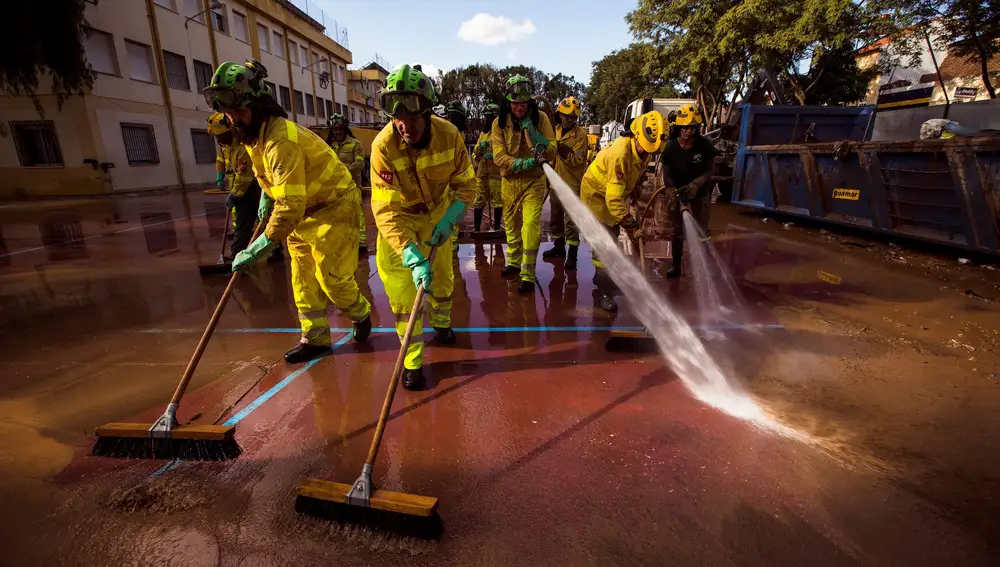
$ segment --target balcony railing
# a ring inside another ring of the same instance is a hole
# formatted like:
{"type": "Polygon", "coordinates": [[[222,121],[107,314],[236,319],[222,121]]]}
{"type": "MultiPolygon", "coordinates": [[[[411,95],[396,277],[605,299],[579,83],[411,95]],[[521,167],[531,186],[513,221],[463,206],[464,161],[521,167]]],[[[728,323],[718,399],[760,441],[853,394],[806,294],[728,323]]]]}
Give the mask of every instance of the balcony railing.
{"type": "Polygon", "coordinates": [[[325,28],[322,33],[343,47],[349,49],[348,29],[339,26],[336,20],[330,17],[314,3],[308,0],[286,0],[325,28]]]}

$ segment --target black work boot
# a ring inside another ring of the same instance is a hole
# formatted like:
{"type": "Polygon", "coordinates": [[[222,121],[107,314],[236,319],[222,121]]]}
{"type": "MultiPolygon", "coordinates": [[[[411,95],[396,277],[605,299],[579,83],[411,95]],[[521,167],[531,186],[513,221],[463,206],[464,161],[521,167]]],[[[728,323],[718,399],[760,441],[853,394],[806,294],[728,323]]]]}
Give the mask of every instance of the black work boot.
{"type": "Polygon", "coordinates": [[[423,388],[425,383],[425,379],[422,373],[422,368],[416,369],[404,369],[401,379],[404,388],[411,391],[417,391],[423,388]]]}
{"type": "Polygon", "coordinates": [[[559,236],[554,242],[552,247],[544,252],[541,256],[545,259],[561,258],[566,256],[565,239],[559,236]]]}
{"type": "Polygon", "coordinates": [[[683,250],[684,240],[680,239],[674,239],[671,244],[672,252],[672,266],[665,274],[667,278],[679,278],[682,274],[682,270],[683,250]]]}
{"type": "Polygon", "coordinates": [[[520,274],[520,267],[516,266],[507,265],[502,269],[501,275],[505,277],[512,277],[520,274]]]}
{"type": "Polygon", "coordinates": [[[564,269],[572,271],[577,269],[577,264],[578,246],[570,245],[568,247],[567,256],[564,265],[564,269]]]}
{"type": "Polygon", "coordinates": [[[284,354],[285,363],[294,364],[299,364],[325,355],[331,353],[331,347],[328,345],[314,345],[306,343],[301,343],[284,354]]]}
{"type": "Polygon", "coordinates": [[[501,230],[502,215],[503,211],[502,207],[498,207],[493,209],[493,223],[492,230],[501,230]]]}
{"type": "Polygon", "coordinates": [[[451,327],[434,327],[435,333],[435,341],[442,345],[454,345],[456,342],[456,335],[454,331],[451,327]]]}
{"type": "Polygon", "coordinates": [[[370,315],[361,321],[353,323],[354,331],[353,338],[356,343],[365,343],[370,335],[372,328],[372,324],[370,315]]]}
{"type": "Polygon", "coordinates": [[[483,208],[479,207],[474,209],[474,232],[481,232],[481,226],[483,215],[483,208]]]}
{"type": "Polygon", "coordinates": [[[595,304],[603,310],[614,313],[618,311],[618,306],[613,297],[599,290],[594,293],[595,304]]]}
{"type": "Polygon", "coordinates": [[[522,280],[519,285],[517,289],[518,293],[526,294],[534,292],[534,282],[529,280],[522,280]]]}

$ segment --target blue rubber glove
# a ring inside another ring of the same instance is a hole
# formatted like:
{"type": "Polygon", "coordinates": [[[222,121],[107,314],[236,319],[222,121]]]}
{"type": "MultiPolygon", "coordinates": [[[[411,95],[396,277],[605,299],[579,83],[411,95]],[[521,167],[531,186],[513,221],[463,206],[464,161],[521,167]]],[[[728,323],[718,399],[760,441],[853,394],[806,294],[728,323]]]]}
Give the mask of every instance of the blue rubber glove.
{"type": "Polygon", "coordinates": [[[513,173],[518,173],[530,170],[536,168],[538,165],[536,158],[530,157],[532,158],[514,158],[512,169],[513,173]]]}
{"type": "Polygon", "coordinates": [[[262,190],[258,208],[258,220],[262,221],[268,217],[273,209],[274,200],[263,191],[262,190]]]}
{"type": "Polygon", "coordinates": [[[486,152],[488,153],[484,154],[484,158],[487,160],[493,160],[494,156],[495,155],[491,152],[486,152]]]}
{"type": "Polygon", "coordinates": [[[526,130],[532,146],[536,147],[539,145],[543,145],[548,146],[549,140],[540,133],[531,121],[530,117],[526,117],[521,122],[522,129],[526,130]]]}
{"type": "Polygon", "coordinates": [[[217,172],[216,184],[218,189],[225,189],[225,176],[224,172],[217,172]]]}
{"type": "Polygon", "coordinates": [[[232,271],[243,270],[247,269],[250,265],[265,257],[279,245],[273,242],[266,236],[262,234],[255,240],[244,250],[237,253],[234,257],[232,263],[232,271]]]}
{"type": "Polygon", "coordinates": [[[228,193],[226,199],[225,204],[226,202],[226,208],[230,210],[234,208],[236,204],[236,196],[232,193],[228,193]]]}
{"type": "Polygon", "coordinates": [[[423,255],[415,243],[411,242],[404,248],[402,255],[403,265],[410,269],[414,284],[419,287],[422,286],[426,290],[428,289],[432,279],[432,274],[429,262],[423,255]]]}
{"type": "Polygon", "coordinates": [[[450,237],[456,226],[466,212],[467,208],[466,204],[461,201],[456,200],[451,203],[442,218],[435,226],[429,241],[424,243],[428,245],[435,246],[442,244],[450,237]]]}

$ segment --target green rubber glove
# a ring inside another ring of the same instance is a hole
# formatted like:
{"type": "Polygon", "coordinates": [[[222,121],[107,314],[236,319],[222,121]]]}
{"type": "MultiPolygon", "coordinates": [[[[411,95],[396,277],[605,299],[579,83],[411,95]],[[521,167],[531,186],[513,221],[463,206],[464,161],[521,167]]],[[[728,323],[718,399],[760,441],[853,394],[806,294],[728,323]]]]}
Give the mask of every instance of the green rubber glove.
{"type": "Polygon", "coordinates": [[[244,250],[237,253],[234,257],[232,263],[232,271],[245,270],[252,264],[268,255],[273,250],[279,245],[271,241],[263,234],[255,240],[244,250]]]}
{"type": "Polygon", "coordinates": [[[419,287],[421,286],[426,290],[428,289],[432,279],[432,274],[429,262],[423,255],[415,243],[411,242],[404,248],[402,255],[403,265],[410,269],[414,284],[419,287]]]}
{"type": "Polygon", "coordinates": [[[464,215],[467,209],[466,204],[461,201],[456,200],[450,204],[444,215],[434,228],[430,240],[425,243],[426,245],[437,246],[444,243],[451,235],[458,223],[464,215]]]}
{"type": "Polygon", "coordinates": [[[512,166],[512,170],[514,173],[518,173],[531,170],[538,166],[537,160],[532,157],[530,158],[515,158],[512,166]]]}
{"type": "Polygon", "coordinates": [[[262,190],[258,208],[258,220],[262,221],[268,217],[273,209],[274,200],[263,191],[262,190]]]}
{"type": "Polygon", "coordinates": [[[486,152],[488,153],[484,154],[484,158],[487,160],[493,160],[494,156],[495,155],[491,152],[486,152]]]}
{"type": "Polygon", "coordinates": [[[217,188],[221,189],[225,189],[225,176],[224,172],[217,172],[216,182],[217,188]]]}
{"type": "Polygon", "coordinates": [[[481,140],[478,145],[478,149],[480,152],[484,152],[488,149],[489,143],[487,140],[481,140]]]}
{"type": "Polygon", "coordinates": [[[521,122],[522,129],[527,130],[528,136],[532,146],[544,145],[548,146],[549,140],[540,133],[531,121],[530,117],[526,117],[521,122]]]}

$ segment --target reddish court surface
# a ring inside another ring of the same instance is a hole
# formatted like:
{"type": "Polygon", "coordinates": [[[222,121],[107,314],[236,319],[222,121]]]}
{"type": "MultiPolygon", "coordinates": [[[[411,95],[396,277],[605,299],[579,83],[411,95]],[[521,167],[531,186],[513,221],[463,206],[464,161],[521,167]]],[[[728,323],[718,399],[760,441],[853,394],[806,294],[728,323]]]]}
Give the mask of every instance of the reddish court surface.
{"type": "MultiPolygon", "coordinates": [[[[0,498],[7,504],[0,515],[5,560],[14,565],[859,565],[996,565],[995,445],[997,416],[990,388],[972,379],[997,363],[987,326],[998,317],[992,302],[942,292],[940,282],[869,258],[850,257],[821,243],[761,229],[758,222],[718,208],[714,244],[747,298],[750,329],[725,328],[699,315],[690,276],[667,284],[660,260],[653,259],[651,280],[700,332],[719,363],[794,432],[795,439],[732,418],[693,399],[659,357],[606,353],[607,328],[637,325],[627,300],[616,316],[594,308],[591,264],[566,274],[559,263],[539,262],[540,292],[525,298],[501,277],[502,247],[462,244],[458,257],[453,325],[464,330],[452,349],[428,343],[426,392],[399,391],[374,475],[379,487],[440,497],[446,533],[439,543],[403,540],[347,529],[293,513],[294,484],[307,475],[350,483],[360,472],[398,347],[372,256],[362,257],[357,278],[374,303],[373,321],[379,329],[367,345],[356,345],[340,330],[334,355],[297,369],[281,362],[281,354],[298,340],[285,264],[264,265],[240,285],[181,408],[181,418],[199,423],[235,421],[244,456],[229,462],[128,461],[90,457],[87,432],[106,421],[152,421],[161,412],[227,279],[199,277],[197,262],[214,262],[221,233],[211,234],[220,197],[192,193],[1,207],[0,295],[3,301],[0,394],[0,498]],[[898,337],[913,306],[935,345],[957,335],[955,313],[985,329],[986,339],[966,330],[959,343],[976,349],[974,363],[942,347],[910,353],[898,337]],[[51,235],[74,234],[55,245],[51,235]]],[[[346,329],[350,323],[333,313],[333,325],[346,329]]]]}

